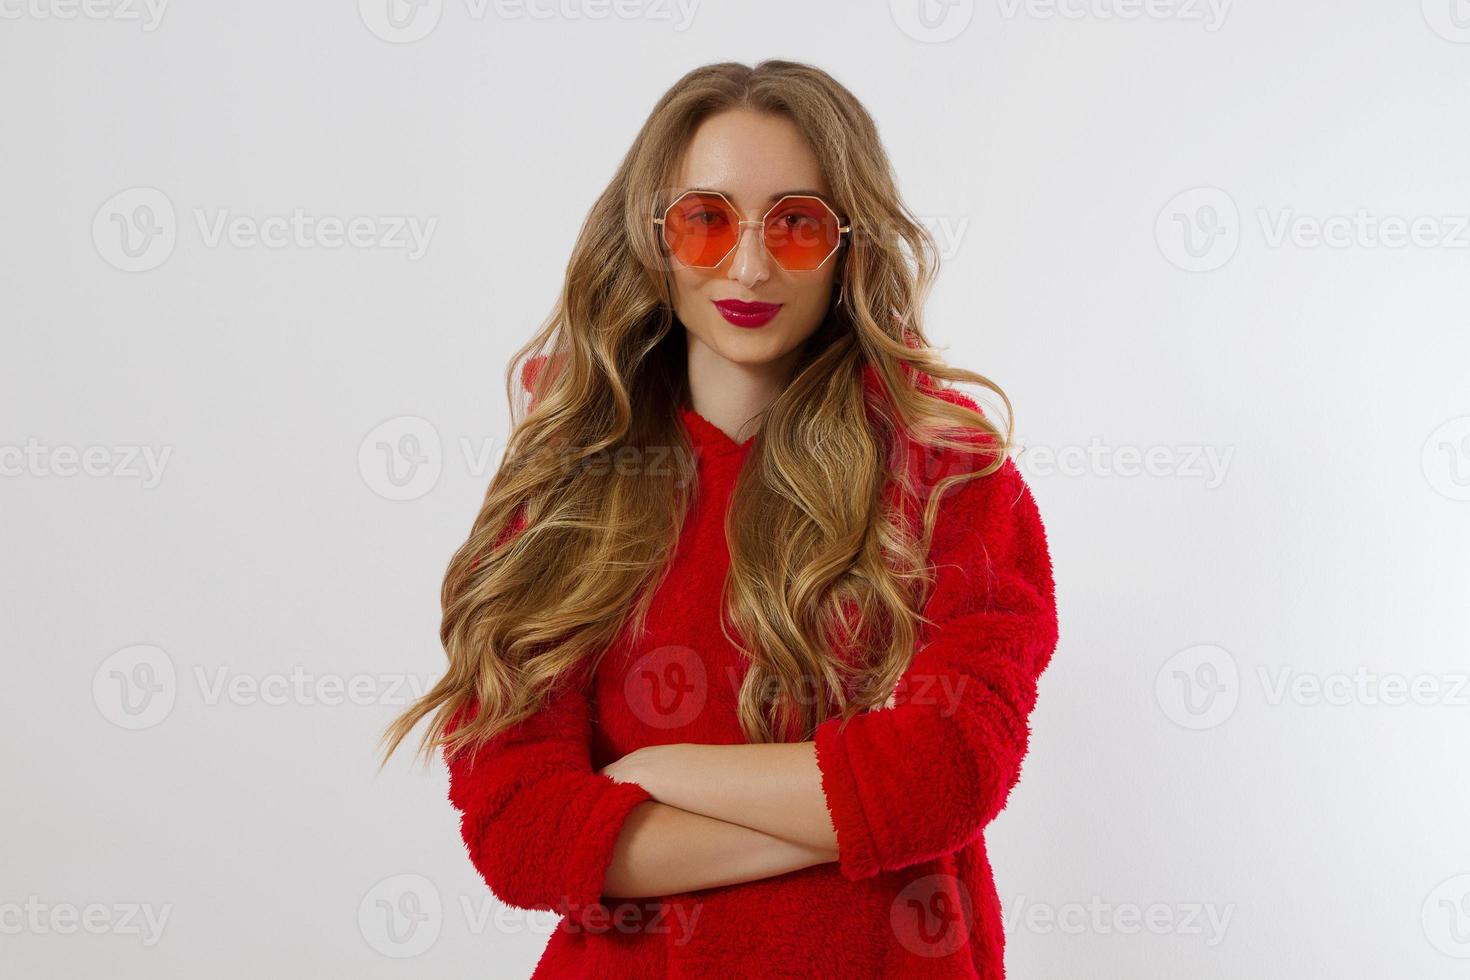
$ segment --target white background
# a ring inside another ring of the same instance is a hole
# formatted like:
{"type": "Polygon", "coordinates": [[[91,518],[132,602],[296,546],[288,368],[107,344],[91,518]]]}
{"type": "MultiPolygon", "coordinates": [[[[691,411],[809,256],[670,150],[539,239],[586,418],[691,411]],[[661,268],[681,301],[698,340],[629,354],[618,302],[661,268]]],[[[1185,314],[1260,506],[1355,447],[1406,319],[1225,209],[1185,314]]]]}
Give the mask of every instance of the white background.
{"type": "Polygon", "coordinates": [[[926,28],[913,2],[652,4],[489,7],[450,0],[393,29],[385,1],[176,3],[156,15],[121,1],[0,0],[0,463],[0,595],[5,677],[0,686],[0,974],[9,977],[526,977],[552,919],[498,907],[465,857],[441,767],[420,770],[405,755],[377,774],[374,739],[416,685],[438,676],[438,582],[475,511],[506,433],[505,362],[551,308],[579,224],[659,94],[689,67],[783,56],[820,65],[852,89],[874,114],[908,202],[939,237],[946,263],[925,324],[953,361],[997,379],[1010,395],[1056,566],[1063,638],[1041,686],[1024,778],[988,834],[1015,977],[1452,978],[1470,973],[1470,687],[1470,237],[1469,8],[1463,0],[1238,2],[1093,0],[935,4],[926,28]],[[210,236],[220,218],[257,228],[299,209],[311,222],[366,218],[367,244],[326,247],[324,235],[278,246],[210,236]],[[397,218],[431,229],[420,254],[391,228],[397,218]],[[390,933],[384,910],[413,910],[424,918],[390,933]]]}

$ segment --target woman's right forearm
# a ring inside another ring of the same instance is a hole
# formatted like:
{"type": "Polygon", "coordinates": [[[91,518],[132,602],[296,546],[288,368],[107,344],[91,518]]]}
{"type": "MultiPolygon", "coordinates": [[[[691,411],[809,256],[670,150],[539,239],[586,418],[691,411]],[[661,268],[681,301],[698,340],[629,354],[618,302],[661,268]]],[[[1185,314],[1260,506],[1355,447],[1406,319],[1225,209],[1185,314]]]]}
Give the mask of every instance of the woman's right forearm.
{"type": "Polygon", "coordinates": [[[682,810],[654,801],[642,803],[629,812],[616,843],[605,880],[604,894],[610,897],[631,898],[668,895],[766,878],[834,860],[827,852],[786,841],[746,827],[682,810]]]}

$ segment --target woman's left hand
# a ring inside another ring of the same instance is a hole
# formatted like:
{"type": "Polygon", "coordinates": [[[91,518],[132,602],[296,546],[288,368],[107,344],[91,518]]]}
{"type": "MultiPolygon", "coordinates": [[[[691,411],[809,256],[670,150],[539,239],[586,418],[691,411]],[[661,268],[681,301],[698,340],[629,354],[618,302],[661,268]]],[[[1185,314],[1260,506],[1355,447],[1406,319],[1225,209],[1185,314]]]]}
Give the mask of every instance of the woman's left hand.
{"type": "Polygon", "coordinates": [[[667,772],[673,753],[678,749],[679,745],[650,745],[635,750],[604,766],[599,772],[621,783],[636,783],[658,798],[659,777],[667,772]]]}

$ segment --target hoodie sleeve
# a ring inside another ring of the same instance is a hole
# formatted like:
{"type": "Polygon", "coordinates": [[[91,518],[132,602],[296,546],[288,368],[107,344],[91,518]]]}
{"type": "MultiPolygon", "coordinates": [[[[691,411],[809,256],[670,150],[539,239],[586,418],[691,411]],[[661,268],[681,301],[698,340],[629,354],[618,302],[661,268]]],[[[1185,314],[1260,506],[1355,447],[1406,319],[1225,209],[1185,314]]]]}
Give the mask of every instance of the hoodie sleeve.
{"type": "Polygon", "coordinates": [[[849,718],[831,718],[816,727],[814,739],[821,782],[837,836],[840,872],[854,881],[954,852],[974,839],[1000,811],[1019,776],[1029,737],[1029,715],[1036,701],[1038,677],[1049,662],[1058,636],[1052,569],[1044,531],[1035,503],[1014,462],[1008,459],[1000,470],[950,489],[942,500],[930,552],[936,579],[924,610],[934,625],[924,624],[919,649],[887,706],[849,718]]]}
{"type": "MultiPolygon", "coordinates": [[[[583,665],[560,678],[538,712],[499,733],[474,752],[462,751],[449,760],[449,799],[461,815],[461,833],[471,861],[496,897],[511,907],[557,911],[575,918],[598,903],[615,843],[630,810],[653,796],[637,783],[621,783],[593,769],[591,762],[591,707],[586,693],[589,677],[583,665]]],[[[526,527],[523,509],[499,539],[502,543],[526,527]]],[[[455,730],[464,712],[450,720],[449,731],[455,730]]]]}
{"type": "Polygon", "coordinates": [[[551,910],[575,916],[601,901],[603,884],[617,837],[630,810],[653,796],[637,783],[621,783],[592,769],[590,761],[590,707],[580,684],[562,684],[535,714],[499,734],[474,753],[462,752],[449,763],[449,799],[461,815],[461,833],[471,861],[494,894],[504,903],[517,908],[551,910]]]}

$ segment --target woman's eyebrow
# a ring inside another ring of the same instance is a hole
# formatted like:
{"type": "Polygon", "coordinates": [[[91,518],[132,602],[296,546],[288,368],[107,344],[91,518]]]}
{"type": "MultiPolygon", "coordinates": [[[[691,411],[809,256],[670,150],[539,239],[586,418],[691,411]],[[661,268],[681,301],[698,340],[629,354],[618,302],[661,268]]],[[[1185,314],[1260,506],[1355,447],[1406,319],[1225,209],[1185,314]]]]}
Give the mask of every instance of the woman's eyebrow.
{"type": "MultiPolygon", "coordinates": [[[[795,189],[776,192],[769,196],[766,203],[773,203],[783,197],[795,195],[812,196],[826,199],[827,195],[821,191],[813,189],[795,189]]],[[[730,198],[734,196],[731,192],[716,188],[692,187],[685,192],[714,193],[720,193],[730,198]]]]}

